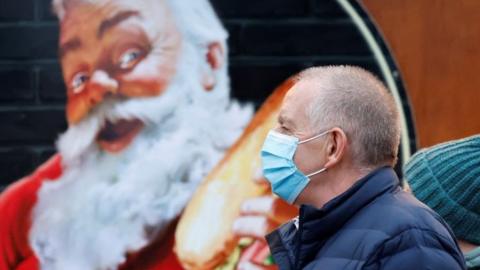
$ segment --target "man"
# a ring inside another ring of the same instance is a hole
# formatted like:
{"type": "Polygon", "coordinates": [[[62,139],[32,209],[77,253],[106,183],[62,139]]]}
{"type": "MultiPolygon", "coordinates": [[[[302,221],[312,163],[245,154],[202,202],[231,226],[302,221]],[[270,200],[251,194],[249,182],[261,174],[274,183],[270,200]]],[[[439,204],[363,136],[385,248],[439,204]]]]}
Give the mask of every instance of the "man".
{"type": "Polygon", "coordinates": [[[66,114],[69,126],[57,143],[59,153],[29,176],[9,187],[0,197],[0,269],[180,269],[179,265],[172,251],[174,227],[179,214],[201,180],[212,168],[241,133],[251,116],[251,108],[243,108],[229,99],[226,59],[226,33],[207,0],[55,0],[54,6],[60,22],[60,59],[67,90],[66,114]]]}
{"type": "Polygon", "coordinates": [[[414,195],[421,201],[433,209],[446,221],[453,231],[465,258],[468,269],[480,269],[480,136],[476,135],[463,139],[451,141],[423,149],[415,154],[405,165],[404,175],[414,195]]]}
{"type": "Polygon", "coordinates": [[[280,269],[349,269],[465,269],[463,258],[450,230],[439,216],[400,188],[398,179],[392,168],[395,164],[400,136],[399,116],[393,100],[382,83],[372,75],[363,69],[347,66],[336,66],[307,69],[299,75],[296,83],[286,96],[279,115],[277,128],[270,132],[263,146],[262,155],[264,174],[271,184],[273,192],[286,201],[300,206],[298,218],[289,222],[266,237],[274,258],[280,269]]]}

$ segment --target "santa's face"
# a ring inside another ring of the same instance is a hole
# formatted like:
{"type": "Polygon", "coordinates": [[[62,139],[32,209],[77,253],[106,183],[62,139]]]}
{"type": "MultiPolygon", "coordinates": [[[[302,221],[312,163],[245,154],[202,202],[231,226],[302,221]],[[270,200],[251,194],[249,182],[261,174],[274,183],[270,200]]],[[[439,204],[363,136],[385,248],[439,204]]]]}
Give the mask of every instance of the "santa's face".
{"type": "MultiPolygon", "coordinates": [[[[60,55],[64,79],[67,90],[67,100],[66,112],[69,125],[73,126],[85,119],[92,111],[110,98],[124,100],[143,97],[152,97],[160,95],[165,91],[175,74],[181,46],[181,34],[176,26],[171,13],[164,1],[154,1],[110,0],[92,4],[80,2],[68,8],[61,24],[60,41],[60,55]]],[[[109,152],[118,152],[126,148],[144,127],[144,123],[139,119],[119,119],[114,122],[106,121],[96,136],[96,141],[101,148],[109,152]]]]}

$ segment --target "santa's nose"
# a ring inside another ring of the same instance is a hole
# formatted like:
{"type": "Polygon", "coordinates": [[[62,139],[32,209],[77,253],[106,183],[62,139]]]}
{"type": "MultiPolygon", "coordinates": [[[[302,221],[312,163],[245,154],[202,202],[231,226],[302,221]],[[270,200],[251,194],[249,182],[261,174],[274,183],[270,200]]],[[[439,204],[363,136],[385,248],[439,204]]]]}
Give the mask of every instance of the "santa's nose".
{"type": "Polygon", "coordinates": [[[118,89],[118,82],[114,79],[109,76],[108,73],[102,70],[96,70],[92,75],[88,83],[89,101],[91,105],[95,105],[103,101],[106,95],[116,94],[118,89]]]}

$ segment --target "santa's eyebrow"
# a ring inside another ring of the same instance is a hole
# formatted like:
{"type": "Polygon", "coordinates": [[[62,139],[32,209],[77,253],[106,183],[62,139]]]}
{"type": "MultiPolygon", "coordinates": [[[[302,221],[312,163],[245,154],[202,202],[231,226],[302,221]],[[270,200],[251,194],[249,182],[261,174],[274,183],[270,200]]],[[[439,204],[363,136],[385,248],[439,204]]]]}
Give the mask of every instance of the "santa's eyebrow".
{"type": "Polygon", "coordinates": [[[78,49],[82,46],[82,42],[81,41],[78,37],[75,37],[70,40],[60,45],[59,52],[60,58],[63,58],[68,52],[73,51],[78,49]]]}
{"type": "Polygon", "coordinates": [[[102,22],[98,28],[97,35],[97,39],[101,39],[106,32],[115,26],[131,17],[140,17],[140,15],[138,11],[129,10],[127,11],[122,11],[118,13],[112,17],[103,21],[102,22]]]}

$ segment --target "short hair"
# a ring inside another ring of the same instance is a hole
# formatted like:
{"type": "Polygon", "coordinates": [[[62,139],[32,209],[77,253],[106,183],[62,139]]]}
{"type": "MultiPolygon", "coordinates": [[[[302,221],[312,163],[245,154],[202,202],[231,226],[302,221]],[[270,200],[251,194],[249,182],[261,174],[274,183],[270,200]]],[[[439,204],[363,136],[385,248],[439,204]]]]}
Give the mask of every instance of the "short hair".
{"type": "Polygon", "coordinates": [[[312,130],[318,132],[337,127],[342,129],[346,133],[354,162],[361,167],[372,168],[387,165],[393,166],[396,164],[401,132],[399,113],[394,100],[384,84],[371,73],[359,67],[349,66],[328,66],[310,68],[298,74],[295,79],[296,83],[309,82],[317,93],[306,109],[306,114],[309,119],[312,130]]]}

